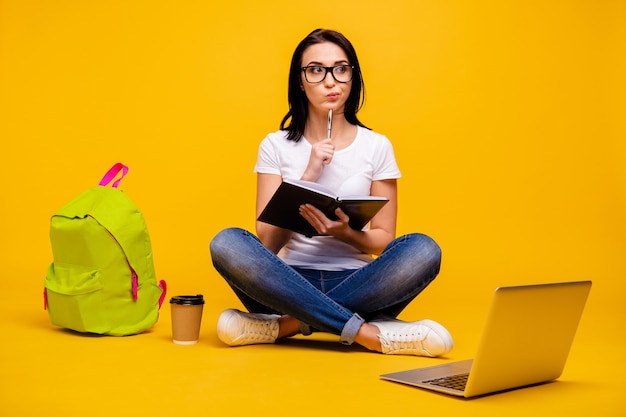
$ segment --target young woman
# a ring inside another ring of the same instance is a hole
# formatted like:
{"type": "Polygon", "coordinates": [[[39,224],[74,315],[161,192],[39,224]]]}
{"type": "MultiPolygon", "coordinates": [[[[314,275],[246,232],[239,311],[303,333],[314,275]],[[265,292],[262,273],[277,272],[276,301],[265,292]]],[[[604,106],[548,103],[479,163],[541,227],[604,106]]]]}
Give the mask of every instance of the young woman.
{"type": "Polygon", "coordinates": [[[256,211],[259,215],[283,179],[300,179],[319,183],[341,195],[373,195],[387,197],[389,201],[362,231],[349,228],[347,215],[337,208],[335,221],[310,204],[301,205],[300,214],[322,235],[311,238],[257,221],[256,235],[238,228],[225,229],[216,235],[209,245],[213,263],[249,312],[230,309],[223,312],[218,321],[218,337],[225,343],[232,346],[274,342],[281,338],[318,331],[336,334],[343,344],[357,343],[375,352],[429,356],[441,356],[453,348],[452,338],[444,327],[430,319],[406,323],[395,318],[439,274],[441,250],[432,239],[422,234],[410,234],[395,238],[397,209],[397,179],[400,175],[391,144],[387,138],[368,129],[356,117],[364,99],[364,85],[356,53],[351,43],[337,31],[318,29],[309,34],[296,48],[291,61],[288,96],[290,107],[277,132],[269,134],[261,143],[255,168],[257,175],[256,211]],[[327,137],[328,111],[333,110],[332,138],[327,137]]]}

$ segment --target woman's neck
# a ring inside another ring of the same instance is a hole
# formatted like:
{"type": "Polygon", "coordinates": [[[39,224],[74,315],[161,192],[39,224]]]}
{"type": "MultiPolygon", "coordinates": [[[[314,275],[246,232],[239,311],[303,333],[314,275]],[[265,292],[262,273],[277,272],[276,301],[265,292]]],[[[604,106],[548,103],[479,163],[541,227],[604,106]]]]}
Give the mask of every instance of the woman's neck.
{"type": "MultiPolygon", "coordinates": [[[[345,148],[353,141],[356,136],[357,127],[351,124],[347,121],[342,113],[333,113],[331,137],[337,149],[345,148]]],[[[309,114],[304,132],[304,137],[311,143],[315,143],[328,138],[328,114],[309,114]]]]}

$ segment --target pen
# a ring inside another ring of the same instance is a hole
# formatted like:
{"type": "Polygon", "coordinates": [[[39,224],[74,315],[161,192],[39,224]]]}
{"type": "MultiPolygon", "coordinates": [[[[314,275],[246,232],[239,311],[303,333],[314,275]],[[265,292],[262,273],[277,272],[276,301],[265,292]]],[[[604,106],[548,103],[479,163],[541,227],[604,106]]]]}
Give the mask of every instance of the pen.
{"type": "Polygon", "coordinates": [[[332,113],[333,113],[332,109],[329,109],[328,116],[327,136],[329,138],[331,138],[332,124],[332,113]]]}

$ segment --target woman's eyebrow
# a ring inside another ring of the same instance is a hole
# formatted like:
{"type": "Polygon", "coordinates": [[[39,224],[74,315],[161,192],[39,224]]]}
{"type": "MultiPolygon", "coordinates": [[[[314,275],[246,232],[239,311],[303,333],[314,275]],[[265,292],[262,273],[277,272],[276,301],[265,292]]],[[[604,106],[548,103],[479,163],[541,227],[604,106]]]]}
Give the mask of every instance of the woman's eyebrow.
{"type": "MultiPolygon", "coordinates": [[[[303,66],[324,66],[324,64],[318,61],[312,61],[307,64],[303,66]]],[[[332,65],[345,65],[349,64],[349,61],[347,60],[341,59],[343,60],[334,61],[336,62],[332,65]]]]}

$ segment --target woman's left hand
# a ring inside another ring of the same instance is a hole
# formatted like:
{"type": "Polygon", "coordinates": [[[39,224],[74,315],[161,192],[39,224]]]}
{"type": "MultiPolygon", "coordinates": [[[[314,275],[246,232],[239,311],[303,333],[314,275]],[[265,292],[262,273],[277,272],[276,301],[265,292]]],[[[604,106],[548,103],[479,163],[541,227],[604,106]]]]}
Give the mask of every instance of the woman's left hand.
{"type": "Polygon", "coordinates": [[[335,211],[335,215],[337,216],[337,220],[331,220],[321,211],[310,204],[303,204],[300,208],[300,214],[314,227],[316,231],[322,235],[340,236],[350,229],[349,222],[349,218],[339,207],[335,211]]]}

